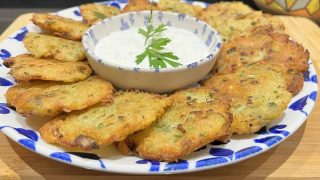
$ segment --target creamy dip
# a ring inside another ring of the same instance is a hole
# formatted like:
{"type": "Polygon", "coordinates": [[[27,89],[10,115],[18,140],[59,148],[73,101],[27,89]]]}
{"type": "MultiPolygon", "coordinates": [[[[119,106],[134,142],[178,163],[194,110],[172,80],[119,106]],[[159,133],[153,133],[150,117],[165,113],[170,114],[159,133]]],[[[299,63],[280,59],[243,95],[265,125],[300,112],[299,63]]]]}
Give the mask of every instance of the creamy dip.
{"type": "MultiPolygon", "coordinates": [[[[124,65],[138,67],[149,67],[149,62],[147,57],[140,65],[135,64],[136,56],[140,54],[145,50],[147,45],[144,44],[145,40],[144,36],[138,33],[138,28],[132,28],[127,30],[114,32],[101,39],[97,44],[94,49],[94,53],[105,62],[112,62],[120,65],[124,65]]],[[[160,37],[165,37],[171,39],[171,42],[166,45],[163,51],[172,52],[180,59],[176,61],[182,64],[188,64],[200,60],[204,58],[209,54],[209,50],[207,46],[196,35],[189,31],[184,29],[172,27],[166,27],[166,30],[161,33],[160,37]]]]}

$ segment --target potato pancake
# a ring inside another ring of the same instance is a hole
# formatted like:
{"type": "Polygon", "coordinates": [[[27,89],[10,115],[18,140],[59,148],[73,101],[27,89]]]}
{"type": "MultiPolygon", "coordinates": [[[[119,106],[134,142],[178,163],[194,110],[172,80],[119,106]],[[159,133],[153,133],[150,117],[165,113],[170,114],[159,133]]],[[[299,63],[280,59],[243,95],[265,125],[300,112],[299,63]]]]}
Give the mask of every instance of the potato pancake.
{"type": "Polygon", "coordinates": [[[288,74],[292,74],[291,80],[288,78],[288,88],[293,94],[297,94],[303,87],[303,74],[308,68],[309,52],[303,48],[303,46],[291,40],[288,35],[277,32],[275,32],[272,26],[260,26],[244,32],[240,35],[232,38],[222,46],[214,71],[227,73],[235,71],[239,67],[263,60],[267,63],[275,64],[283,66],[288,74]]]}
{"type": "Polygon", "coordinates": [[[31,32],[27,34],[23,40],[24,45],[29,52],[34,56],[37,58],[53,58],[57,60],[64,61],[78,61],[85,60],[86,56],[85,52],[81,43],[81,42],[69,40],[53,36],[31,32]]]}
{"type": "Polygon", "coordinates": [[[205,15],[204,14],[211,16],[210,17],[216,18],[220,16],[225,19],[236,19],[240,18],[244,15],[245,15],[255,11],[254,10],[248,6],[241,2],[221,2],[217,3],[214,3],[210,5],[201,12],[201,15],[205,15]]]}
{"type": "Polygon", "coordinates": [[[108,102],[112,98],[113,88],[111,84],[100,78],[96,76],[92,76],[85,80],[73,83],[69,83],[49,82],[39,81],[30,83],[26,83],[18,84],[14,86],[9,88],[5,95],[8,104],[16,108],[16,111],[26,116],[34,115],[35,116],[54,116],[59,114],[63,112],[68,112],[76,110],[81,110],[91,106],[100,102],[108,102]]]}
{"type": "Polygon", "coordinates": [[[11,68],[10,74],[12,75],[17,82],[23,82],[33,80],[61,81],[62,82],[74,82],[88,78],[92,74],[92,70],[89,65],[85,62],[67,62],[59,61],[52,59],[39,59],[27,54],[22,54],[24,55],[19,55],[15,57],[5,60],[3,64],[7,67],[11,68]]]}
{"type": "Polygon", "coordinates": [[[50,14],[44,13],[35,13],[32,18],[32,22],[36,25],[45,30],[53,34],[53,35],[72,40],[81,40],[84,33],[87,31],[88,27],[87,25],[80,21],[77,21],[72,19],[50,14]]]}
{"type": "Polygon", "coordinates": [[[117,92],[112,103],[104,105],[97,105],[82,111],[78,111],[65,115],[60,116],[45,124],[40,130],[40,134],[45,141],[49,143],[55,143],[67,147],[77,147],[83,150],[88,150],[102,146],[108,145],[116,141],[121,141],[134,132],[147,128],[164,113],[166,108],[171,105],[172,99],[158,95],[136,91],[134,92],[117,92]]]}
{"type": "Polygon", "coordinates": [[[102,5],[104,4],[88,3],[90,4],[85,4],[80,6],[80,11],[83,18],[84,22],[90,26],[96,23],[101,21],[106,18],[120,14],[120,9],[117,8],[112,6],[102,5]]]}
{"type": "Polygon", "coordinates": [[[127,137],[124,141],[119,142],[117,145],[120,151],[125,154],[136,153],[141,157],[145,159],[160,161],[176,161],[203,146],[213,141],[226,136],[230,137],[231,133],[231,128],[232,116],[229,112],[230,105],[228,98],[213,91],[207,88],[193,88],[180,91],[172,95],[171,97],[174,101],[172,105],[157,122],[150,127],[127,137]]]}
{"type": "Polygon", "coordinates": [[[286,79],[286,75],[283,71],[281,66],[277,66],[272,64],[267,64],[262,62],[258,62],[247,66],[243,66],[232,73],[228,74],[215,74],[203,84],[207,87],[227,93],[230,97],[232,101],[230,111],[233,115],[232,131],[239,134],[256,132],[263,127],[281,116],[286,108],[291,99],[292,95],[291,93],[287,91],[286,79]]]}
{"type": "Polygon", "coordinates": [[[182,14],[186,14],[190,16],[197,16],[200,11],[202,11],[203,8],[199,6],[186,3],[179,0],[160,0],[158,4],[159,9],[163,11],[169,11],[178,13],[182,14]]]}
{"type": "Polygon", "coordinates": [[[200,12],[198,18],[206,22],[219,31],[224,41],[227,41],[230,37],[249,29],[253,27],[264,25],[271,25],[279,31],[284,31],[284,26],[281,21],[277,18],[263,13],[259,11],[255,11],[246,5],[240,2],[222,2],[220,3],[216,3],[211,5],[201,12],[200,12]]]}
{"type": "Polygon", "coordinates": [[[152,3],[148,0],[129,0],[128,4],[120,11],[123,13],[134,11],[139,11],[150,10],[150,9],[154,10],[158,10],[157,4],[154,4],[152,3]]]}

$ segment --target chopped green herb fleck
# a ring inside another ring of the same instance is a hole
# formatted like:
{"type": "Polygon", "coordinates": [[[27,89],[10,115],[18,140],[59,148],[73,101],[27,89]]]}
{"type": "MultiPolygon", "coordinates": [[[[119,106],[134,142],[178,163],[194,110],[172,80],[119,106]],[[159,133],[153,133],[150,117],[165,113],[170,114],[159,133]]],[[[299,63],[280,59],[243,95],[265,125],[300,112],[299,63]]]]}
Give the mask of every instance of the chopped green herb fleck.
{"type": "Polygon", "coordinates": [[[99,123],[97,127],[100,128],[102,128],[103,127],[103,123],[99,123]]]}
{"type": "Polygon", "coordinates": [[[180,134],[175,134],[174,137],[178,139],[179,139],[183,136],[180,134]]]}
{"type": "Polygon", "coordinates": [[[170,125],[164,124],[156,124],[155,127],[156,128],[161,130],[165,132],[169,132],[171,128],[170,125]]]}
{"type": "Polygon", "coordinates": [[[275,106],[278,105],[274,102],[271,102],[270,101],[269,106],[275,106]]]}
{"type": "Polygon", "coordinates": [[[96,17],[100,19],[104,19],[108,17],[102,13],[95,11],[93,12],[96,17]]]}
{"type": "Polygon", "coordinates": [[[46,20],[45,23],[50,26],[51,25],[55,23],[55,21],[53,20],[46,20]]]}

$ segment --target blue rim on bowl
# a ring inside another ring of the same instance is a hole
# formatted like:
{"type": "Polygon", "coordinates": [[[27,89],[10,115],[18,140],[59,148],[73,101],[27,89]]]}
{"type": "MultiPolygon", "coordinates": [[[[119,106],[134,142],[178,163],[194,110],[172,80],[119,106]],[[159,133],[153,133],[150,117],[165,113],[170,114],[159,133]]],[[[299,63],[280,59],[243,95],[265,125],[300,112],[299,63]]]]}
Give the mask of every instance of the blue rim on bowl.
{"type": "MultiPolygon", "coordinates": [[[[157,73],[161,71],[162,72],[181,71],[187,69],[193,68],[197,66],[212,60],[217,56],[221,48],[222,42],[219,32],[217,31],[208,24],[194,17],[183,14],[180,14],[171,12],[153,11],[154,14],[161,16],[165,13],[169,15],[176,16],[180,21],[185,19],[186,17],[190,20],[194,21],[202,25],[202,34],[209,30],[210,31],[205,42],[208,46],[213,40],[213,35],[215,38],[215,42],[214,47],[210,48],[210,54],[205,57],[205,58],[195,61],[194,62],[177,67],[169,67],[161,69],[157,69],[141,67],[136,66],[136,67],[129,66],[125,65],[121,65],[111,62],[113,61],[108,61],[108,65],[118,69],[127,71],[144,72],[153,72],[157,73]]],[[[122,19],[127,16],[131,17],[134,14],[142,15],[146,15],[150,14],[150,11],[142,11],[138,12],[131,12],[125,13],[105,19],[102,21],[90,27],[84,35],[82,39],[83,46],[86,53],[95,59],[102,61],[102,59],[98,57],[90,47],[89,44],[89,39],[94,39],[97,43],[98,41],[93,32],[94,29],[115,19],[121,19],[121,21],[125,21],[122,19]]],[[[127,28],[131,28],[125,22],[123,23],[127,25],[127,28]]],[[[104,64],[101,61],[100,63],[104,64]]]]}

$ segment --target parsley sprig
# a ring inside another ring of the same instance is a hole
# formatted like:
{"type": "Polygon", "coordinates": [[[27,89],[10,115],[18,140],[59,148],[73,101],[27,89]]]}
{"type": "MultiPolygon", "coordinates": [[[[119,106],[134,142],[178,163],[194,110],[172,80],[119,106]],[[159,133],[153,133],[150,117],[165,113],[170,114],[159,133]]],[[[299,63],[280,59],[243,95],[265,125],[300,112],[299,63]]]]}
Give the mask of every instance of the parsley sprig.
{"type": "Polygon", "coordinates": [[[149,59],[149,66],[154,68],[157,69],[162,68],[166,68],[168,64],[172,66],[173,67],[177,67],[181,65],[183,65],[175,61],[179,60],[179,58],[171,52],[164,52],[164,46],[165,46],[172,41],[168,38],[159,37],[160,33],[166,30],[164,23],[157,26],[155,28],[152,23],[152,11],[151,9],[151,13],[148,19],[148,23],[145,31],[143,28],[139,28],[138,33],[142,34],[145,38],[145,45],[147,45],[145,51],[140,54],[136,56],[136,61],[135,59],[136,64],[140,64],[146,57],[149,59]]]}

